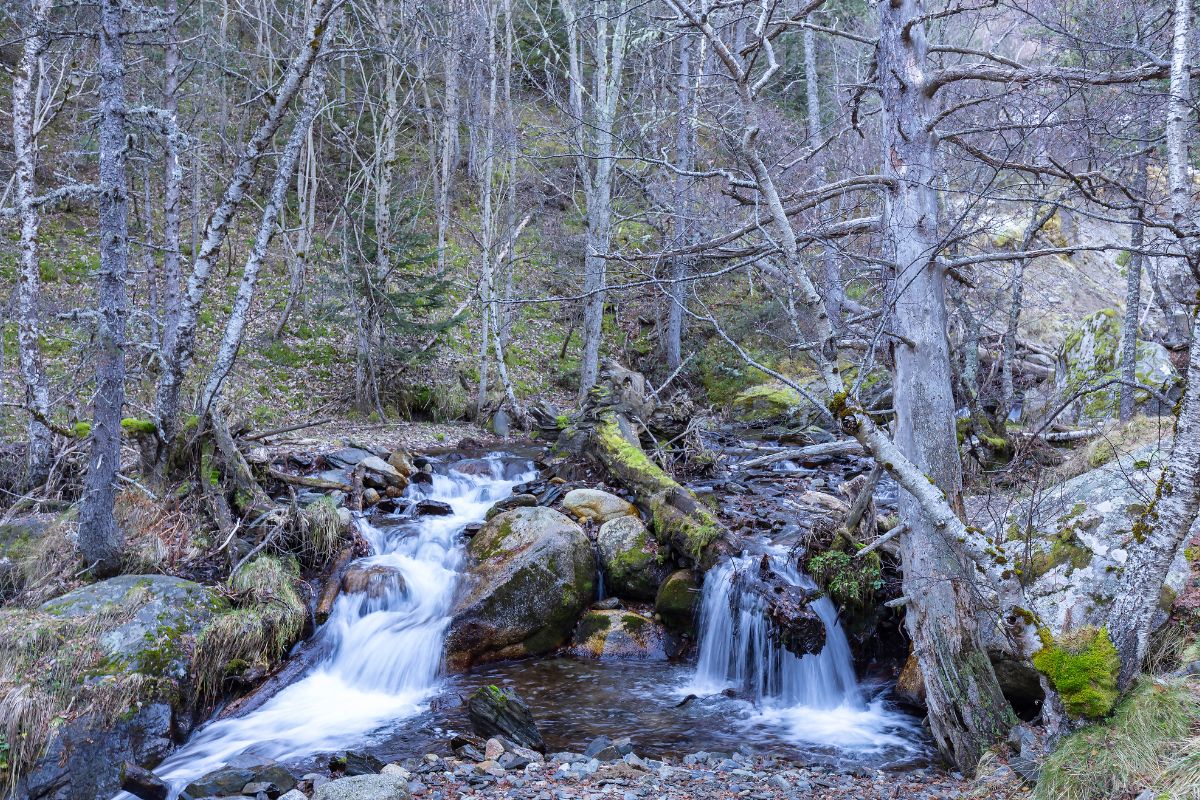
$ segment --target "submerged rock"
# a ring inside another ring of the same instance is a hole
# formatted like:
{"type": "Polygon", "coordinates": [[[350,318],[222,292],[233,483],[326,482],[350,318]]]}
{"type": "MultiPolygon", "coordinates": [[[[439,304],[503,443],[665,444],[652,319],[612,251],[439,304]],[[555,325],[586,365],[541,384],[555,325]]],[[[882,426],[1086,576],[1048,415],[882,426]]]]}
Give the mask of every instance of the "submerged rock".
{"type": "MultiPolygon", "coordinates": [[[[518,746],[541,752],[546,751],[545,743],[528,707],[511,689],[485,685],[473,693],[468,703],[468,715],[475,733],[481,737],[502,737],[518,746]]],[[[484,755],[488,754],[486,742],[484,755]]]]}
{"type": "Polygon", "coordinates": [[[356,562],[350,566],[342,579],[342,591],[346,593],[365,593],[370,599],[378,599],[391,594],[400,594],[406,592],[406,584],[403,574],[399,569],[387,565],[356,562]]]}
{"type": "Polygon", "coordinates": [[[607,590],[619,596],[643,600],[654,600],[660,585],[669,573],[663,553],[640,519],[635,516],[623,516],[604,523],[597,533],[597,543],[607,590]]]}
{"type": "Polygon", "coordinates": [[[594,521],[600,523],[626,516],[638,516],[638,511],[632,504],[610,493],[594,489],[575,489],[566,494],[562,502],[564,508],[578,519],[594,521]]]}
{"type": "Polygon", "coordinates": [[[578,657],[644,660],[667,660],[666,636],[663,627],[646,616],[625,610],[593,610],[584,615],[577,628],[571,652],[578,657]]]}
{"type": "Polygon", "coordinates": [[[446,643],[447,662],[454,669],[462,669],[481,661],[520,657],[551,651],[567,640],[579,614],[593,599],[596,568],[593,546],[578,525],[557,511],[542,507],[514,509],[494,517],[471,539],[462,593],[455,605],[446,643]]]}

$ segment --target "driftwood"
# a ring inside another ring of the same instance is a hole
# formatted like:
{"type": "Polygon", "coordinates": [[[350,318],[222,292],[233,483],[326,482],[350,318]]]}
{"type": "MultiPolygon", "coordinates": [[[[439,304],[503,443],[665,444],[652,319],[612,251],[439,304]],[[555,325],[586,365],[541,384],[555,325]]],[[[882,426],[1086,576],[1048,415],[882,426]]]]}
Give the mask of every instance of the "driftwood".
{"type": "Polygon", "coordinates": [[[323,624],[328,618],[335,602],[340,593],[342,581],[344,575],[354,557],[354,547],[346,547],[341,551],[324,578],[323,585],[315,610],[315,619],[318,624],[323,624]]]}
{"type": "Polygon", "coordinates": [[[744,461],[736,465],[736,469],[743,471],[783,461],[800,459],[819,456],[837,456],[860,455],[864,452],[862,446],[858,441],[851,439],[845,439],[797,448],[786,449],[744,461]]]}
{"type": "Polygon", "coordinates": [[[327,418],[320,420],[294,424],[247,435],[243,437],[246,441],[257,441],[277,435],[327,424],[333,422],[333,418],[327,418]]]}
{"type": "Polygon", "coordinates": [[[268,468],[268,476],[282,482],[311,488],[329,490],[337,490],[349,493],[353,490],[351,485],[337,481],[333,481],[322,478],[290,474],[274,468],[268,468]]]}

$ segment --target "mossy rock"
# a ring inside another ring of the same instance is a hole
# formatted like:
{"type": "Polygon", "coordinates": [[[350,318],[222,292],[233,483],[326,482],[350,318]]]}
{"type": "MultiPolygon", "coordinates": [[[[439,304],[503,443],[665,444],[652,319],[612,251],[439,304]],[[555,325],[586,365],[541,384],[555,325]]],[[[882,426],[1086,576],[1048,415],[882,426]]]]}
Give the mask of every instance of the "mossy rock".
{"type": "Polygon", "coordinates": [[[592,544],[579,526],[559,512],[543,507],[524,507],[502,513],[486,523],[471,541],[465,579],[466,590],[455,605],[446,644],[447,660],[452,669],[465,669],[474,663],[527,656],[553,651],[567,640],[582,610],[592,601],[595,592],[596,562],[592,544]]]}
{"type": "Polygon", "coordinates": [[[597,544],[607,592],[616,596],[649,601],[654,600],[660,584],[670,573],[659,544],[655,541],[639,518],[627,516],[604,522],[597,534],[597,544]]]}
{"type": "Polygon", "coordinates": [[[760,422],[792,418],[794,416],[802,416],[803,407],[807,404],[803,397],[793,388],[779,382],[770,382],[745,389],[738,393],[730,403],[731,411],[736,418],[745,422],[760,422]]]}
{"type": "Polygon", "coordinates": [[[1060,696],[1068,715],[1079,718],[1097,718],[1105,716],[1111,711],[1119,695],[1117,684],[1120,667],[1119,655],[1105,628],[1088,626],[1053,637],[1044,627],[1039,633],[1043,646],[1033,657],[1034,666],[1048,678],[1060,696]]]}
{"type": "Polygon", "coordinates": [[[646,616],[626,610],[594,610],[588,612],[581,620],[574,637],[571,652],[578,657],[601,659],[655,660],[666,660],[666,635],[663,627],[646,616]]]}
{"type": "Polygon", "coordinates": [[[695,628],[697,610],[700,594],[700,587],[693,572],[689,570],[678,570],[670,575],[660,586],[655,599],[655,610],[662,622],[669,630],[679,633],[692,634],[695,628]]]}

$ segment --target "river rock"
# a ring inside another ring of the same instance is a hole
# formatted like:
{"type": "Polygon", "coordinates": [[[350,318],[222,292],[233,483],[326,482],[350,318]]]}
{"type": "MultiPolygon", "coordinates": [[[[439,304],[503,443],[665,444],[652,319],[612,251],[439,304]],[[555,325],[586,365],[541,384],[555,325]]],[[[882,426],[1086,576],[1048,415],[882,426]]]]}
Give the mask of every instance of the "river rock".
{"type": "Polygon", "coordinates": [[[204,775],[186,786],[181,796],[181,800],[240,795],[247,784],[258,783],[269,783],[275,785],[281,793],[289,791],[297,785],[295,779],[283,766],[272,760],[250,755],[242,755],[235,758],[227,765],[204,775]]]}
{"type": "MultiPolygon", "coordinates": [[[[1053,400],[1043,410],[1052,411],[1082,388],[1121,377],[1120,352],[1122,321],[1115,309],[1104,309],[1087,316],[1066,337],[1057,362],[1053,400]]],[[[1163,394],[1171,395],[1179,379],[1168,350],[1157,342],[1138,340],[1135,373],[1136,382],[1158,389],[1163,394]]],[[[1076,399],[1068,406],[1059,420],[1086,425],[1114,418],[1119,408],[1120,386],[1115,384],[1076,399]]],[[[1170,408],[1162,408],[1147,392],[1135,391],[1135,400],[1142,411],[1153,414],[1170,413],[1170,408]]],[[[1041,409],[1031,408],[1034,413],[1041,409]]]]}
{"type": "Polygon", "coordinates": [[[665,631],[662,626],[643,615],[624,610],[593,610],[584,615],[577,628],[571,650],[572,654],[582,658],[643,660],[658,661],[667,659],[665,631]]]}
{"type": "Polygon", "coordinates": [[[121,789],[133,795],[141,800],[166,800],[170,794],[170,788],[168,784],[153,773],[134,764],[127,762],[121,766],[120,783],[121,789]]]}
{"type": "Polygon", "coordinates": [[[638,511],[632,504],[608,492],[594,489],[575,489],[566,494],[562,502],[564,509],[580,520],[590,520],[602,523],[624,516],[638,516],[638,511]]]}
{"type": "Polygon", "coordinates": [[[342,579],[342,591],[346,593],[365,593],[370,599],[379,599],[389,595],[406,593],[407,589],[403,574],[396,568],[388,565],[356,562],[348,568],[342,579]]]}
{"type": "Polygon", "coordinates": [[[618,596],[650,601],[654,600],[660,584],[669,574],[669,568],[665,564],[665,554],[660,552],[658,544],[649,533],[640,518],[636,516],[623,516],[604,522],[597,534],[597,544],[607,591],[618,596]]]}
{"type": "Polygon", "coordinates": [[[407,780],[398,775],[388,774],[364,774],[333,780],[317,788],[312,796],[312,800],[407,800],[411,797],[407,780]]]}
{"type": "Polygon", "coordinates": [[[343,469],[351,469],[365,459],[373,455],[364,449],[353,447],[348,447],[324,455],[323,458],[331,467],[343,469]]]}
{"type": "Polygon", "coordinates": [[[471,539],[468,551],[469,560],[461,594],[454,607],[446,644],[447,661],[452,669],[463,669],[480,661],[519,657],[551,651],[568,638],[581,611],[592,601],[595,587],[596,564],[592,545],[580,527],[559,512],[543,507],[517,508],[494,517],[471,539]]]}
{"type": "MultiPolygon", "coordinates": [[[[478,689],[471,696],[468,703],[468,717],[476,734],[482,737],[502,737],[518,746],[545,753],[545,743],[528,707],[513,690],[489,685],[478,689]]],[[[487,743],[483,755],[488,756],[487,743]]]]}
{"type": "Polygon", "coordinates": [[[448,516],[454,513],[451,505],[445,502],[428,499],[424,499],[417,502],[415,506],[415,511],[418,516],[448,516]]]}
{"type": "Polygon", "coordinates": [[[696,611],[700,594],[700,588],[692,571],[688,570],[678,570],[670,575],[660,586],[655,598],[655,611],[668,629],[681,633],[691,633],[695,627],[696,611]]]}
{"type": "Polygon", "coordinates": [[[357,466],[364,471],[364,484],[379,489],[385,489],[390,486],[402,489],[408,485],[408,479],[389,463],[376,456],[369,455],[360,461],[357,466]]]}
{"type": "Polygon", "coordinates": [[[539,505],[538,498],[533,494],[524,493],[520,494],[515,494],[507,498],[502,499],[492,506],[486,513],[485,520],[489,520],[501,513],[520,507],[531,507],[539,505]]]}
{"type": "Polygon", "coordinates": [[[416,467],[413,463],[410,455],[402,449],[397,449],[390,453],[386,462],[401,475],[407,478],[417,471],[416,467]]]}

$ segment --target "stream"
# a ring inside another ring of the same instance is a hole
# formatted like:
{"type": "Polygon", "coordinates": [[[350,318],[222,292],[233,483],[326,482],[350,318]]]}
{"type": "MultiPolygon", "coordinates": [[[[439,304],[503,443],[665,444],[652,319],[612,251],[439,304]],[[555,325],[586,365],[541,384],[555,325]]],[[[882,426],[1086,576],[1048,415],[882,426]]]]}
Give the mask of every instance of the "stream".
{"type": "MultiPolygon", "coordinates": [[[[463,699],[481,684],[512,686],[529,704],[551,750],[582,750],[590,739],[601,734],[633,736],[640,754],[653,757],[745,747],[825,763],[892,768],[926,764],[930,749],[917,721],[888,705],[884,686],[858,683],[846,637],[829,600],[821,598],[812,605],[828,630],[823,652],[799,657],[773,645],[759,600],[739,592],[732,574],[752,557],[729,560],[706,575],[701,604],[697,663],[653,663],[552,657],[482,666],[462,676],[442,673],[442,651],[465,551],[464,527],[482,520],[488,508],[539,473],[531,460],[489,453],[486,470],[456,471],[454,463],[436,465],[431,484],[409,486],[406,497],[447,502],[454,512],[444,516],[390,516],[356,520],[373,553],[361,561],[395,569],[401,577],[375,596],[343,593],[309,645],[316,650],[307,673],[243,716],[222,719],[204,726],[155,770],[178,793],[188,782],[245,753],[268,757],[300,769],[323,766],[331,753],[360,749],[388,761],[443,750],[450,731],[469,731],[463,699]]],[[[761,547],[788,582],[810,586],[807,578],[787,564],[786,550],[764,539],[761,547]]]]}

